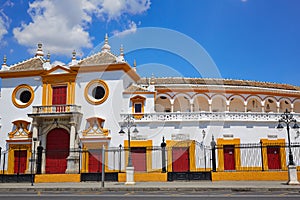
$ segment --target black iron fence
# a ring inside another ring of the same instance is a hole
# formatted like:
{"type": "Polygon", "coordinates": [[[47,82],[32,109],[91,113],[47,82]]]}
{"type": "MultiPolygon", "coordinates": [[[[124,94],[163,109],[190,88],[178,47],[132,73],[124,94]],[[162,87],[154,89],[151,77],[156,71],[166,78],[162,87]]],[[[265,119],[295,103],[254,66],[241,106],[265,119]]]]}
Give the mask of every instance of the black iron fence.
{"type": "MultiPolygon", "coordinates": [[[[288,160],[288,145],[284,143],[261,144],[263,143],[251,144],[217,145],[213,148],[196,142],[193,146],[151,147],[135,147],[131,148],[131,155],[133,164],[136,173],[169,172],[191,172],[214,171],[283,171],[287,170],[288,160]]],[[[129,149],[121,146],[118,147],[105,149],[105,156],[103,157],[101,148],[90,149],[56,150],[49,151],[40,147],[35,151],[21,149],[1,150],[0,159],[0,174],[3,175],[9,174],[13,175],[32,174],[40,174],[87,173],[96,174],[105,171],[105,173],[122,173],[126,171],[126,167],[128,163],[129,149]],[[102,162],[106,163],[103,169],[102,162]]],[[[296,166],[300,166],[300,143],[293,143],[291,147],[294,160],[296,166]]]]}

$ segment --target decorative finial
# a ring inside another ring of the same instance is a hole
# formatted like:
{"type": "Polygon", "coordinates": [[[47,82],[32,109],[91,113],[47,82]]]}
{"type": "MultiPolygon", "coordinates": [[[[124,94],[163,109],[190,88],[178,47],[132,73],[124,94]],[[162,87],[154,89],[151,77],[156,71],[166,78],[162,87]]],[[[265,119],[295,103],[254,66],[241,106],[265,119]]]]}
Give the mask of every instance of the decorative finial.
{"type": "Polygon", "coordinates": [[[47,58],[46,62],[50,62],[50,56],[51,56],[49,52],[47,54],[47,58]]]}
{"type": "Polygon", "coordinates": [[[133,69],[136,73],[136,68],[137,64],[135,59],[134,58],[133,69]]]}
{"type": "Polygon", "coordinates": [[[40,43],[38,43],[38,47],[35,55],[37,57],[43,57],[44,55],[44,53],[42,49],[42,44],[40,43]]]}
{"type": "Polygon", "coordinates": [[[124,49],[122,44],[121,43],[120,50],[120,56],[124,56],[124,49]]]}
{"type": "Polygon", "coordinates": [[[5,56],[4,54],[3,61],[3,62],[1,70],[4,70],[2,71],[7,70],[9,69],[6,62],[7,60],[6,54],[5,56]]]}
{"type": "Polygon", "coordinates": [[[73,50],[72,55],[72,60],[76,60],[76,52],[77,51],[73,50]]]}
{"type": "Polygon", "coordinates": [[[108,43],[108,34],[106,33],[105,37],[105,41],[103,46],[102,47],[102,52],[109,52],[111,48],[109,44],[108,43]]]}
{"type": "Polygon", "coordinates": [[[155,79],[154,81],[155,77],[153,73],[152,72],[151,81],[150,79],[150,84],[154,85],[155,83],[155,79]]]}
{"type": "Polygon", "coordinates": [[[4,55],[3,60],[3,65],[6,65],[7,59],[6,55],[4,55]]]}

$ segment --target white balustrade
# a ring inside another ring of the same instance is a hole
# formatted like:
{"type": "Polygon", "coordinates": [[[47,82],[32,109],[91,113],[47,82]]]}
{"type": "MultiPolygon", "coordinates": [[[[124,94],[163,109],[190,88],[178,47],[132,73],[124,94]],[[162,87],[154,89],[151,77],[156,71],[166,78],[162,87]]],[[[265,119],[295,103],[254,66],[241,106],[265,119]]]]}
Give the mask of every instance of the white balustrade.
{"type": "MultiPolygon", "coordinates": [[[[155,122],[178,121],[245,121],[272,122],[276,122],[280,119],[281,115],[281,113],[257,113],[249,112],[245,113],[241,112],[179,112],[173,113],[167,112],[165,113],[144,113],[142,118],[140,120],[136,120],[137,124],[139,122],[155,122]]],[[[300,121],[300,114],[293,113],[294,117],[297,121],[300,121]]],[[[121,114],[121,118],[124,119],[128,114],[123,113],[125,114],[121,114]]]]}
{"type": "Polygon", "coordinates": [[[36,114],[51,113],[63,113],[76,112],[80,112],[81,108],[81,106],[75,105],[53,105],[49,106],[33,106],[33,110],[32,114],[36,114]]]}

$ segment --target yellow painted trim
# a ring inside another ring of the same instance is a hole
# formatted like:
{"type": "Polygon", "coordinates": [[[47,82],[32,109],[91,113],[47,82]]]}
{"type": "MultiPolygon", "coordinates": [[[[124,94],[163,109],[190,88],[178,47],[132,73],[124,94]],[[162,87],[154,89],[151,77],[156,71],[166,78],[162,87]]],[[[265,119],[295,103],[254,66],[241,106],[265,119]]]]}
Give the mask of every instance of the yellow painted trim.
{"type": "MultiPolygon", "coordinates": [[[[131,140],[130,145],[130,147],[146,147],[146,166],[147,172],[149,172],[153,171],[152,166],[152,151],[148,150],[152,148],[152,140],[131,140]]],[[[128,164],[128,151],[126,151],[125,154],[126,157],[125,162],[125,166],[129,165],[128,164]]],[[[128,140],[124,140],[124,148],[128,148],[128,140]]]]}
{"type": "MultiPolygon", "coordinates": [[[[217,146],[221,148],[218,149],[218,171],[223,171],[224,169],[224,155],[223,146],[226,145],[232,145],[235,147],[239,146],[240,144],[240,140],[239,138],[229,139],[218,138],[217,141],[217,146]]],[[[235,169],[238,170],[241,168],[240,148],[234,148],[235,164],[235,169]]]]}
{"type": "Polygon", "coordinates": [[[36,175],[35,176],[35,183],[40,183],[61,182],[80,182],[80,174],[38,174],[36,175]]]}
{"type": "Polygon", "coordinates": [[[14,105],[18,108],[25,108],[29,106],[33,102],[34,96],[34,91],[30,86],[26,84],[23,84],[18,86],[13,90],[12,97],[12,101],[14,105]],[[16,99],[18,98],[16,96],[17,92],[21,89],[25,89],[31,93],[31,97],[29,101],[28,102],[23,104],[19,104],[16,99]]]}
{"type": "MultiPolygon", "coordinates": [[[[134,178],[135,182],[166,182],[167,180],[167,173],[134,173],[134,178]]],[[[118,173],[118,181],[121,182],[126,182],[126,173],[118,173]]]]}
{"type": "Polygon", "coordinates": [[[42,105],[45,106],[47,105],[47,95],[48,85],[45,83],[44,82],[42,88],[43,86],[42,94],[42,105]]]}
{"type": "Polygon", "coordinates": [[[106,101],[109,95],[109,88],[106,82],[102,80],[93,80],[89,82],[85,88],[84,95],[86,100],[91,104],[95,105],[99,105],[106,101]],[[89,89],[93,84],[95,84],[103,86],[103,87],[105,91],[105,95],[102,99],[98,100],[95,100],[90,98],[88,93],[89,89]]]}
{"type": "Polygon", "coordinates": [[[195,153],[195,149],[196,147],[195,142],[194,140],[180,141],[171,140],[167,140],[166,142],[167,146],[167,153],[168,157],[167,163],[168,167],[168,171],[173,171],[172,166],[173,159],[172,158],[172,147],[189,147],[189,171],[194,172],[198,171],[197,170],[196,168],[195,153]]]}
{"type": "Polygon", "coordinates": [[[8,166],[7,173],[10,174],[14,174],[14,162],[15,158],[14,156],[14,152],[20,150],[26,150],[27,152],[27,156],[26,165],[25,174],[28,170],[29,157],[30,159],[31,157],[31,144],[9,144],[8,161],[8,166]]]}
{"type": "Polygon", "coordinates": [[[261,143],[263,147],[262,150],[263,158],[263,162],[264,170],[269,170],[268,168],[268,164],[267,147],[270,146],[280,146],[280,159],[281,169],[283,170],[287,170],[286,161],[285,141],[285,139],[270,140],[268,139],[261,139],[261,143]]]}
{"type": "Polygon", "coordinates": [[[67,93],[66,96],[67,94],[66,104],[71,104],[71,85],[69,81],[67,84],[67,93]]]}
{"type": "Polygon", "coordinates": [[[48,99],[47,104],[48,105],[52,105],[52,93],[53,93],[51,84],[48,84],[48,96],[47,101],[48,99]]]}
{"type": "Polygon", "coordinates": [[[72,89],[71,90],[71,104],[75,104],[75,85],[76,87],[75,82],[72,82],[71,85],[72,89]]]}
{"type": "MultiPolygon", "coordinates": [[[[247,171],[245,172],[212,172],[212,181],[287,181],[288,179],[288,172],[286,171],[247,171]]],[[[297,172],[298,176],[299,178],[300,176],[300,172],[297,172]]]]}
{"type": "MultiPolygon", "coordinates": [[[[83,148],[84,153],[83,153],[81,162],[82,166],[81,172],[86,173],[84,172],[89,172],[88,168],[89,164],[89,149],[93,150],[98,149],[99,149],[99,153],[101,148],[104,144],[104,148],[107,149],[108,149],[108,144],[105,142],[97,142],[95,143],[89,144],[91,145],[90,147],[88,143],[87,145],[86,143],[83,148]],[[98,148],[93,148],[96,147],[98,148]]],[[[109,162],[108,155],[108,151],[105,151],[105,172],[107,172],[109,171],[108,160],[109,162]]]]}

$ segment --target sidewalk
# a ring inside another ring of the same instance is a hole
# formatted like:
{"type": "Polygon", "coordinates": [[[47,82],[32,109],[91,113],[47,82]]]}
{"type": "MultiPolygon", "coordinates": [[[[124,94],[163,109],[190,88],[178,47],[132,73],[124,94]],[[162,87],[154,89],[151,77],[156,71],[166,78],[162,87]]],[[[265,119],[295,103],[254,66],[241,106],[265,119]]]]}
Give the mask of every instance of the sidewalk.
{"type": "Polygon", "coordinates": [[[188,182],[180,181],[176,181],[174,182],[138,182],[134,185],[125,185],[124,183],[116,182],[105,182],[105,186],[103,189],[101,186],[101,182],[91,182],[69,183],[35,183],[33,187],[30,183],[0,183],[0,192],[7,192],[12,191],[16,192],[35,191],[62,191],[77,192],[100,191],[213,191],[217,190],[232,191],[291,191],[300,192],[300,185],[288,185],[284,182],[278,181],[218,181],[214,182],[208,181],[192,181],[188,182]]]}

